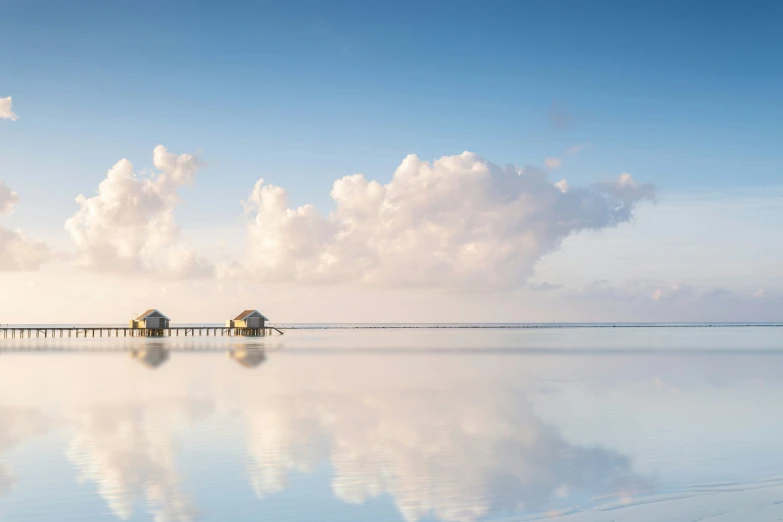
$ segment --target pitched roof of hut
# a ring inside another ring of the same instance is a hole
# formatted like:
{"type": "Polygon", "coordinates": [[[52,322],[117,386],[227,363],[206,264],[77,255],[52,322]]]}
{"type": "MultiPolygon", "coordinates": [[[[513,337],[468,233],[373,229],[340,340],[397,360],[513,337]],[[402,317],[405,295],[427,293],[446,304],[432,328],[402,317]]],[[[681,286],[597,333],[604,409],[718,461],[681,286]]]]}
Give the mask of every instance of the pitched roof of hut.
{"type": "Polygon", "coordinates": [[[236,318],[235,316],[234,320],[243,320],[247,317],[255,313],[256,313],[260,316],[265,320],[268,321],[269,319],[262,314],[256,310],[246,310],[239,314],[236,318]]]}
{"type": "Polygon", "coordinates": [[[158,310],[156,309],[149,309],[137,317],[137,320],[141,320],[157,312],[159,315],[166,319],[170,320],[167,316],[158,310]]]}

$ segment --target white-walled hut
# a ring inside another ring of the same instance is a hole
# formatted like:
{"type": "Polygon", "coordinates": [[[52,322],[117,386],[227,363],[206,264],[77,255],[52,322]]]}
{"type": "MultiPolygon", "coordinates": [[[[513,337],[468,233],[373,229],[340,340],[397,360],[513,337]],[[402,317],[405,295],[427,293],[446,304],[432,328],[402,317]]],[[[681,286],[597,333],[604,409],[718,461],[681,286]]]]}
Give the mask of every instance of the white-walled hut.
{"type": "Polygon", "coordinates": [[[257,310],[245,310],[233,319],[226,320],[226,328],[233,328],[260,329],[265,328],[265,323],[269,320],[257,310]]]}
{"type": "Polygon", "coordinates": [[[135,329],[166,329],[170,327],[170,319],[157,309],[150,309],[130,321],[130,328],[135,329]]]}

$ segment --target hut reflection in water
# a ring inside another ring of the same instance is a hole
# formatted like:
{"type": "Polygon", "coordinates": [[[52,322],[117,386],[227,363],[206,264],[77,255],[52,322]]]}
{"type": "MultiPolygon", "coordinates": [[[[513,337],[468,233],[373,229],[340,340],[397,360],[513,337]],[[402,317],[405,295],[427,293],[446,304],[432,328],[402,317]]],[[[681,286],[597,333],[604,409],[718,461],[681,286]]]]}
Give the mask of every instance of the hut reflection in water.
{"type": "Polygon", "coordinates": [[[170,352],[164,347],[163,343],[153,343],[141,349],[135,349],[131,352],[131,356],[149,368],[154,369],[159,367],[169,359],[170,352]]]}
{"type": "Polygon", "coordinates": [[[229,350],[229,356],[243,366],[249,368],[256,368],[266,361],[266,353],[263,347],[255,346],[250,346],[240,345],[229,350]]]}

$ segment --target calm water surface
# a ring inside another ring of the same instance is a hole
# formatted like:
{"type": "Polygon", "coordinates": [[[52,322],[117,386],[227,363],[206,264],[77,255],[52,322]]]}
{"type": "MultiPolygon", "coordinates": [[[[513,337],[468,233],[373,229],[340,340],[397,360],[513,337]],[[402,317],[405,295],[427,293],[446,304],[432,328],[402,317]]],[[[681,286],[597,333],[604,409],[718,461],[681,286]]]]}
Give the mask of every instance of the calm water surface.
{"type": "Polygon", "coordinates": [[[551,519],[570,521],[730,521],[783,520],[783,328],[489,330],[288,331],[285,336],[260,339],[213,338],[16,340],[0,339],[0,520],[5,521],[315,521],[513,521],[551,519]],[[20,353],[8,349],[25,346],[38,351],[20,353]]]}

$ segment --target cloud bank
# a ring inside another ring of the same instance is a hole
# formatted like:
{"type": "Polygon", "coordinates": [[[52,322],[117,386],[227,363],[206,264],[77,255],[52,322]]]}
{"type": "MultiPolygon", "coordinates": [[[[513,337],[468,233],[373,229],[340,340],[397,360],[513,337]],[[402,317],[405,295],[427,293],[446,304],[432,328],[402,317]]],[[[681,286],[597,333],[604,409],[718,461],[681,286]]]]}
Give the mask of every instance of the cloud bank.
{"type": "Polygon", "coordinates": [[[123,274],[138,272],[162,274],[177,279],[205,277],[213,274],[213,266],[179,240],[179,228],[174,221],[174,210],[180,200],[179,189],[193,182],[196,172],[203,164],[197,156],[189,154],[174,155],[160,144],[153,150],[153,164],[159,172],[138,175],[130,161],[122,159],[111,168],[99,186],[97,195],[89,198],[81,194],[75,199],[80,208],[65,224],[65,228],[77,247],[76,265],[96,271],[123,274]]]}
{"type": "Polygon", "coordinates": [[[581,304],[582,309],[602,310],[615,320],[669,321],[715,321],[730,322],[775,321],[783,310],[783,295],[778,291],[768,291],[763,288],[742,290],[708,286],[697,286],[685,283],[659,280],[631,280],[616,282],[605,280],[596,280],[577,288],[557,290],[564,302],[581,304]]]}
{"type": "MultiPolygon", "coordinates": [[[[19,230],[10,230],[0,226],[0,272],[7,271],[34,271],[50,258],[49,248],[42,242],[32,239],[19,230]]],[[[0,216],[12,214],[19,199],[17,193],[12,191],[4,182],[0,180],[0,216]]]]}
{"type": "Polygon", "coordinates": [[[10,97],[0,98],[0,119],[7,119],[15,122],[18,118],[17,114],[12,110],[12,97],[8,96],[10,97]]]}
{"type": "Polygon", "coordinates": [[[768,293],[762,288],[744,293],[716,287],[699,287],[684,283],[655,280],[632,280],[619,283],[612,283],[606,280],[598,280],[587,284],[580,288],[567,291],[563,294],[571,298],[588,299],[597,299],[622,303],[630,303],[634,302],[652,304],[659,303],[669,306],[684,306],[689,307],[711,303],[720,304],[720,302],[731,303],[738,308],[750,306],[755,302],[765,306],[771,305],[780,297],[773,293],[768,293]]]}
{"type": "MultiPolygon", "coordinates": [[[[609,228],[630,220],[639,202],[655,198],[654,186],[635,182],[629,174],[583,187],[570,187],[564,180],[552,184],[540,168],[509,165],[501,167],[467,151],[459,155],[442,157],[431,163],[410,155],[403,160],[388,184],[371,181],[359,174],[343,177],[334,183],[331,195],[336,207],[327,217],[310,204],[290,209],[286,190],[258,181],[244,206],[254,215],[248,237],[248,255],[241,269],[242,276],[261,281],[295,281],[329,283],[352,282],[415,286],[443,286],[469,288],[503,288],[520,285],[530,275],[536,262],[544,255],[557,249],[566,237],[581,230],[609,228]]],[[[240,271],[224,267],[223,274],[240,271]]]]}

